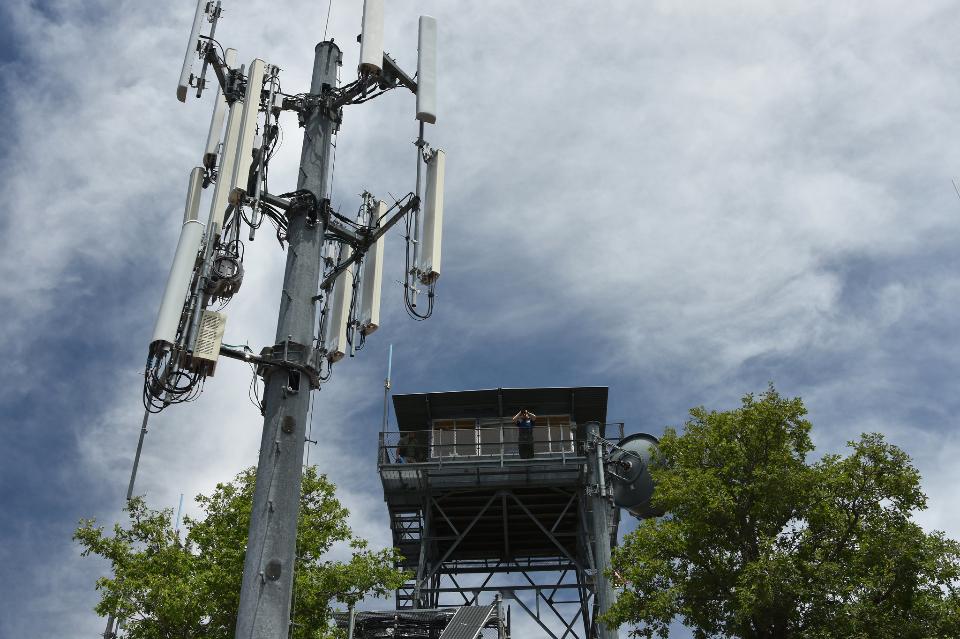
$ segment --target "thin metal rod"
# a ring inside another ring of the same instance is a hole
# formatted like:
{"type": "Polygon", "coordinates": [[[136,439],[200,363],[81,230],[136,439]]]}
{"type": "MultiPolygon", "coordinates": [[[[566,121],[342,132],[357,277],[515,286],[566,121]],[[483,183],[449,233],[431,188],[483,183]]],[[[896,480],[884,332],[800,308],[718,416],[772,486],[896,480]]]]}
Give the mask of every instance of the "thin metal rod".
{"type": "Polygon", "coordinates": [[[546,536],[575,566],[580,567],[580,563],[557,539],[555,535],[546,529],[543,525],[523,503],[512,493],[508,493],[511,497],[546,536]]]}
{"type": "Polygon", "coordinates": [[[543,622],[522,600],[518,597],[514,596],[514,600],[527,612],[528,616],[534,620],[552,639],[559,639],[555,633],[547,626],[543,622]]]}
{"type": "MultiPolygon", "coordinates": [[[[579,610],[571,622],[567,622],[551,600],[552,596],[548,598],[543,592],[543,588],[534,583],[527,573],[523,571],[522,576],[533,586],[537,586],[536,592],[537,602],[537,610],[539,615],[539,601],[542,599],[547,605],[558,619],[565,627],[567,631],[562,635],[560,639],[564,639],[571,632],[575,638],[576,634],[571,628],[576,622],[580,614],[579,610]]],[[[557,588],[554,588],[553,593],[557,593],[557,588]]],[[[558,583],[557,586],[562,585],[558,583]]]]}
{"type": "MultiPolygon", "coordinates": [[[[487,592],[510,591],[514,590],[521,591],[531,591],[549,589],[555,588],[565,590],[571,590],[579,588],[578,584],[571,583],[556,585],[532,585],[495,585],[483,587],[473,586],[469,586],[463,589],[469,592],[479,592],[483,593],[487,592]]],[[[457,593],[461,591],[458,588],[450,587],[436,588],[423,588],[423,592],[452,593],[457,593]]],[[[444,572],[443,575],[449,576],[451,572],[444,572]]]]}
{"type": "Polygon", "coordinates": [[[264,169],[266,162],[266,150],[272,113],[275,90],[277,83],[277,76],[279,69],[271,64],[270,69],[270,85],[265,113],[264,129],[261,138],[261,144],[258,155],[258,163],[255,175],[254,193],[251,216],[251,224],[248,239],[253,242],[258,223],[260,204],[262,198],[264,169]]]}
{"type": "MultiPolygon", "coordinates": [[[[213,48],[213,44],[217,25],[221,10],[221,1],[218,0],[210,13],[211,30],[208,39],[208,47],[213,48]]],[[[196,97],[200,98],[205,87],[206,82],[205,78],[209,62],[209,58],[205,56],[198,81],[197,88],[196,97]]]]}
{"type": "Polygon", "coordinates": [[[179,529],[181,517],[183,506],[183,501],[184,495],[182,492],[180,495],[178,508],[176,517],[175,528],[175,533],[179,539],[179,529]]]}
{"type": "Polygon", "coordinates": [[[475,605],[477,602],[480,595],[483,591],[482,590],[489,582],[496,573],[491,571],[490,573],[484,580],[480,585],[478,589],[469,588],[468,590],[474,590],[474,595],[472,599],[467,605],[475,605]]]}
{"type": "MultiPolygon", "coordinates": [[[[126,495],[126,501],[129,502],[132,498],[137,474],[145,437],[148,431],[147,428],[150,412],[145,410],[142,422],[130,478],[126,495]]],[[[112,613],[108,615],[105,629],[102,636],[106,639],[112,639],[116,637],[116,629],[114,626],[120,622],[112,613]]],[[[182,494],[181,496],[181,506],[182,504],[182,494]]]]}
{"type": "Polygon", "coordinates": [[[469,524],[453,543],[448,548],[445,553],[430,571],[424,580],[435,575],[446,560],[457,548],[466,536],[471,531],[474,526],[484,515],[492,503],[501,493],[494,493],[486,502],[469,524]]]}
{"type": "MultiPolygon", "coordinates": [[[[414,285],[412,287],[411,306],[415,308],[419,290],[416,286],[416,275],[419,263],[420,237],[420,209],[414,211],[413,239],[412,237],[413,245],[412,273],[406,275],[412,277],[414,285]]],[[[425,143],[423,139],[424,126],[424,122],[420,120],[418,139],[416,143],[417,149],[416,195],[419,199],[421,188],[421,166],[423,162],[422,154],[425,143]]]]}
{"type": "Polygon", "coordinates": [[[390,343],[388,354],[388,364],[387,373],[384,382],[384,399],[383,410],[382,433],[386,433],[388,425],[388,402],[389,392],[391,388],[392,359],[393,353],[393,345],[390,343]]]}
{"type": "Polygon", "coordinates": [[[126,502],[132,499],[134,487],[143,446],[145,436],[147,433],[147,426],[150,413],[148,410],[145,410],[142,421],[141,428],[131,474],[128,485],[128,489],[126,495],[126,502]]]}

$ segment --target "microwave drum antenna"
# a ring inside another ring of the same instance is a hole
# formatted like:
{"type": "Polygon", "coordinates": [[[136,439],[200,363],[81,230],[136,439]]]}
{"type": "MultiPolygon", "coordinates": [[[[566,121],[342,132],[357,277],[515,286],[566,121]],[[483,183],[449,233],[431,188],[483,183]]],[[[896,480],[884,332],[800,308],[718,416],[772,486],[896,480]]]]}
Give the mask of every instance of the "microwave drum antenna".
{"type": "Polygon", "coordinates": [[[651,500],[654,490],[654,484],[649,468],[658,446],[658,438],[644,433],[636,433],[621,440],[609,456],[609,465],[613,486],[613,495],[614,503],[639,519],[645,519],[665,514],[651,506],[651,500]]]}

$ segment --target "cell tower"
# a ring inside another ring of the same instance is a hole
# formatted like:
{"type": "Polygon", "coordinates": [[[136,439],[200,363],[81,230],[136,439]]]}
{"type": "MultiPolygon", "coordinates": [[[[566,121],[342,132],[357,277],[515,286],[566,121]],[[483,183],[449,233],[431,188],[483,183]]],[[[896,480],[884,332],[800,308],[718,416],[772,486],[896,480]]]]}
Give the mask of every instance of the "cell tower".
{"type": "MultiPolygon", "coordinates": [[[[329,377],[334,363],[358,350],[379,326],[383,264],[383,236],[400,221],[405,221],[407,245],[403,292],[406,309],[415,319],[426,319],[433,311],[435,287],[440,274],[445,154],[424,140],[424,124],[437,121],[437,21],[431,16],[420,16],[415,80],[384,51],[384,0],[364,0],[360,57],[355,81],[337,86],[342,53],[332,39],[316,45],[311,85],[307,91],[286,94],[280,87],[280,67],[258,58],[239,66],[237,50],[222,47],[214,38],[223,7],[220,0],[198,0],[176,93],[181,103],[216,86],[209,132],[199,165],[191,170],[181,231],[149,348],[143,393],[146,412],[129,489],[131,493],[149,414],[197,398],[206,379],[214,375],[220,356],[255,364],[265,386],[262,407],[264,425],[248,544],[245,564],[236,637],[286,637],[288,633],[302,467],[310,393],[329,377]],[[398,87],[416,94],[415,120],[419,123],[415,190],[392,202],[365,191],[354,216],[341,215],[331,204],[331,150],[346,106],[366,102],[398,87]],[[221,344],[227,317],[223,309],[240,290],[244,276],[245,241],[251,243],[266,220],[287,255],[275,342],[258,353],[221,344]],[[271,192],[268,182],[269,168],[279,140],[281,115],[295,113],[304,135],[297,189],[283,193],[271,192]],[[207,219],[200,219],[201,192],[213,188],[207,219]],[[418,305],[418,296],[426,293],[426,302],[418,305]]],[[[114,635],[111,618],[105,636],[114,635]]]]}

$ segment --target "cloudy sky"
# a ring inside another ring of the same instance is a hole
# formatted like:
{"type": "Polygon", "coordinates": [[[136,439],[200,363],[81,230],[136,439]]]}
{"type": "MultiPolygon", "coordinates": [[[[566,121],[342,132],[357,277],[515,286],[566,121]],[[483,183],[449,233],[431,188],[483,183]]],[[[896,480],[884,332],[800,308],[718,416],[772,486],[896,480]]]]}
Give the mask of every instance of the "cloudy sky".
{"type": "MultiPolygon", "coordinates": [[[[690,406],[726,409],[772,380],[783,394],[802,396],[810,410],[818,452],[837,451],[862,431],[880,431],[909,452],[922,472],[931,507],[917,517],[924,526],[960,537],[954,488],[960,480],[957,379],[960,353],[954,334],[960,293],[960,203],[950,180],[960,175],[960,84],[956,71],[955,2],[610,2],[393,0],[388,5],[386,47],[406,69],[415,69],[417,15],[434,14],[440,23],[440,115],[427,137],[448,152],[444,266],[434,318],[414,324],[402,310],[399,233],[389,239],[383,326],[358,358],[340,363],[316,399],[312,459],[337,482],[354,524],[380,546],[390,541],[374,460],[388,344],[395,347],[394,390],[399,393],[499,387],[609,385],[611,419],[651,433],[682,423],[690,406]]],[[[190,0],[158,3],[94,0],[9,0],[0,7],[0,108],[5,133],[0,158],[3,204],[0,240],[0,397],[4,445],[0,457],[0,633],[2,637],[94,637],[103,629],[92,584],[106,566],[81,557],[69,537],[81,516],[112,523],[119,515],[142,413],[140,375],[161,290],[176,242],[188,172],[200,161],[213,96],[177,103],[174,92],[193,9],[190,0]]],[[[255,462],[261,421],[247,398],[248,368],[224,361],[197,403],[172,408],[152,420],[137,486],[154,507],[176,507],[181,492],[189,498],[255,462]]],[[[353,213],[361,190],[400,196],[414,187],[414,97],[398,91],[346,111],[335,164],[334,206],[353,213]]],[[[287,92],[307,91],[314,44],[323,37],[327,2],[228,0],[217,38],[247,61],[257,56],[279,65],[287,92]]],[[[260,347],[272,341],[284,255],[265,233],[248,249],[247,280],[230,308],[226,341],[260,347]]],[[[343,80],[351,81],[357,58],[361,1],[333,0],[328,31],[344,49],[343,80]]],[[[289,114],[270,178],[277,191],[294,188],[301,133],[289,114]]]]}

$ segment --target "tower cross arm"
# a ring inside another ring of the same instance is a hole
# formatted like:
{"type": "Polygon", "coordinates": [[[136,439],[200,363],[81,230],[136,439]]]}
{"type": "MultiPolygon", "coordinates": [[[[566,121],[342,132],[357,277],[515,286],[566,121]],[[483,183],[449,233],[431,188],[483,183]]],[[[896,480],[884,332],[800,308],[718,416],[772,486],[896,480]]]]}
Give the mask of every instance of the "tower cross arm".
{"type": "MultiPolygon", "coordinates": [[[[406,197],[410,198],[384,223],[363,239],[351,256],[343,262],[320,283],[320,290],[326,290],[331,286],[338,276],[362,257],[368,248],[388,232],[390,228],[411,211],[419,210],[420,198],[412,193],[406,197]]],[[[322,295],[318,295],[313,298],[314,302],[321,299],[322,295]]]]}
{"type": "Polygon", "coordinates": [[[229,79],[228,74],[231,70],[227,65],[225,61],[220,58],[215,47],[208,44],[205,51],[204,63],[212,66],[222,91],[225,96],[230,96],[229,85],[229,79]]]}
{"type": "Polygon", "coordinates": [[[388,78],[392,78],[400,85],[405,87],[415,94],[417,91],[417,82],[410,77],[407,73],[402,70],[396,62],[386,53],[383,54],[383,74],[388,78]]]}

